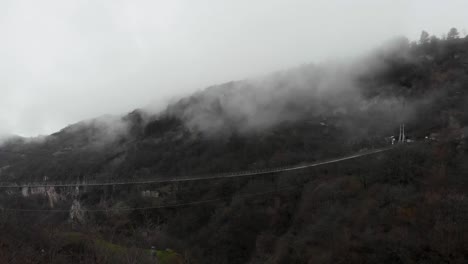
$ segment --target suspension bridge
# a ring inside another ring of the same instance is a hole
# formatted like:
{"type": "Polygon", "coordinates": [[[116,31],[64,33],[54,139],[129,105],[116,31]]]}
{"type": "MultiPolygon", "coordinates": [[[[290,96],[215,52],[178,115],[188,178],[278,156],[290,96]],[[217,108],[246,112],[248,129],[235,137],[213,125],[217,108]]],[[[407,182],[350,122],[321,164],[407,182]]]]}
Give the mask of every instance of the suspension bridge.
{"type": "Polygon", "coordinates": [[[0,183],[0,188],[35,188],[58,187],[75,187],[98,186],[138,185],[164,183],[173,183],[182,182],[199,181],[220,179],[229,178],[248,177],[269,174],[274,174],[291,171],[298,170],[330,164],[358,158],[388,151],[394,148],[392,147],[385,147],[357,153],[338,158],[330,159],[316,162],[301,164],[293,166],[261,169],[246,171],[242,171],[200,176],[189,176],[165,178],[160,177],[155,179],[151,179],[131,181],[94,182],[86,181],[88,182],[69,182],[65,183],[55,182],[27,183],[18,184],[16,183],[0,183]]]}
{"type": "MultiPolygon", "coordinates": [[[[51,188],[70,187],[74,188],[90,186],[106,186],[160,184],[169,183],[173,183],[177,184],[182,182],[203,181],[247,177],[254,177],[264,175],[282,175],[283,172],[302,170],[309,168],[338,163],[349,160],[357,159],[361,157],[374,155],[392,150],[394,146],[379,148],[360,152],[340,157],[309,163],[304,163],[293,166],[274,168],[269,168],[245,171],[234,172],[200,176],[190,176],[166,178],[160,178],[132,181],[88,182],[80,182],[54,183],[50,182],[32,183],[24,183],[20,184],[14,183],[0,183],[0,189],[9,189],[14,188],[25,189],[41,188],[46,189],[51,188]]],[[[193,200],[182,202],[175,202],[145,207],[126,207],[99,209],[79,209],[83,212],[90,212],[134,211],[195,206],[210,203],[224,201],[231,197],[220,197],[216,198],[199,200],[193,200]]],[[[0,207],[0,212],[18,212],[41,213],[70,213],[72,209],[36,209],[0,207]]],[[[236,197],[243,197],[245,198],[266,195],[295,190],[304,186],[300,186],[286,187],[264,192],[244,193],[235,194],[236,197]]]]}

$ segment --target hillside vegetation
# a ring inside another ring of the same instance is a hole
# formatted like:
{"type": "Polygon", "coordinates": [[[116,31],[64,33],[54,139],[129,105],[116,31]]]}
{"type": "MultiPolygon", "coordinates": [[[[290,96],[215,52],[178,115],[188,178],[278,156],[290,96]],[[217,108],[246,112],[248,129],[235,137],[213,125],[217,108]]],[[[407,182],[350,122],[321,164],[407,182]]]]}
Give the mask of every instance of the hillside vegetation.
{"type": "MultiPolygon", "coordinates": [[[[68,210],[75,199],[85,209],[98,209],[104,211],[85,213],[79,221],[70,221],[69,212],[61,213],[0,211],[0,262],[37,263],[152,263],[147,251],[153,246],[173,257],[172,262],[203,263],[466,263],[468,259],[468,164],[468,39],[453,35],[440,39],[423,35],[418,44],[398,39],[361,59],[345,63],[330,62],[317,65],[306,65],[257,79],[232,82],[211,87],[175,102],[159,113],[136,110],[122,117],[102,117],[72,125],[54,134],[39,139],[12,138],[0,147],[0,181],[5,183],[103,181],[191,176],[283,166],[332,158],[373,148],[391,146],[391,136],[398,136],[399,125],[405,123],[406,135],[413,143],[400,144],[388,152],[312,169],[275,175],[173,184],[97,187],[81,188],[78,193],[64,188],[55,190],[54,209],[68,210]],[[211,203],[146,210],[114,210],[120,208],[151,207],[212,199],[211,203]],[[119,257],[104,248],[120,251],[119,257]],[[143,190],[157,195],[142,195],[143,190]]],[[[0,195],[0,208],[50,209],[50,194],[33,194],[26,197],[17,190],[9,192],[5,189],[0,195]]]]}

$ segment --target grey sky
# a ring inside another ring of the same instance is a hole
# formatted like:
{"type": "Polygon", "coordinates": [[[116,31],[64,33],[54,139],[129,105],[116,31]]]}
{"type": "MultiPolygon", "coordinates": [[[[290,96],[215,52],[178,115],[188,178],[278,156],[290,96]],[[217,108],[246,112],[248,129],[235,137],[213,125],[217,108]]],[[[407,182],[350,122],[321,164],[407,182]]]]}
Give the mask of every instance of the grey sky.
{"type": "Polygon", "coordinates": [[[71,123],[106,114],[120,114],[148,105],[156,109],[163,107],[170,99],[213,84],[250,77],[306,63],[358,55],[397,35],[404,35],[416,40],[423,29],[440,36],[453,26],[463,32],[468,25],[468,1],[394,0],[383,1],[369,0],[328,1],[298,0],[173,0],[169,1],[129,0],[29,0],[0,0],[0,134],[11,133],[29,136],[51,133],[71,123]]]}

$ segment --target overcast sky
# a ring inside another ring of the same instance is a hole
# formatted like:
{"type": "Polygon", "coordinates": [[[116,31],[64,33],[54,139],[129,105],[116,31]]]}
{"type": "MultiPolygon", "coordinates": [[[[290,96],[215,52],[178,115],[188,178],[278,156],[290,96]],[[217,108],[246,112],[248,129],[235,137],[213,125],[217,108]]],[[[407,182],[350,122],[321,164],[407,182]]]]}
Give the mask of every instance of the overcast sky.
{"type": "Polygon", "coordinates": [[[0,0],[0,134],[11,133],[27,136],[52,133],[71,123],[106,114],[123,114],[137,108],[150,105],[156,109],[161,108],[172,98],[203,88],[208,85],[246,78],[307,63],[359,55],[395,36],[403,35],[416,40],[423,29],[439,36],[453,26],[463,32],[468,26],[468,1],[411,0],[342,0],[195,0],[125,0],[29,0],[0,0]]]}

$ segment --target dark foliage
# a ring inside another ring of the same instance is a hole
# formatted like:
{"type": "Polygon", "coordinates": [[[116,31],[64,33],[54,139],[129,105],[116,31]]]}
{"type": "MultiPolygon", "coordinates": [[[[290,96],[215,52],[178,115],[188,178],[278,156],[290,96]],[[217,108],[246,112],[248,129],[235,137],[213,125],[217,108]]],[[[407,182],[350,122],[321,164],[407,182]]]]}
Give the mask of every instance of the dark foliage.
{"type": "MultiPolygon", "coordinates": [[[[289,104],[277,104],[288,113],[300,113],[298,118],[292,118],[261,129],[241,130],[238,125],[248,122],[242,117],[230,115],[219,98],[206,99],[213,94],[229,94],[229,89],[250,89],[252,84],[239,82],[216,86],[169,106],[167,110],[155,116],[137,110],[118,120],[125,123],[125,132],[109,130],[96,120],[69,127],[40,141],[14,139],[0,147],[0,176],[3,181],[73,181],[131,179],[193,175],[281,166],[335,157],[369,148],[390,145],[388,137],[397,133],[400,123],[406,123],[408,137],[416,142],[401,145],[385,153],[306,170],[250,178],[168,184],[82,188],[79,194],[65,188],[56,190],[61,199],[54,202],[55,209],[68,209],[75,198],[84,208],[104,210],[87,214],[84,222],[70,223],[68,213],[50,214],[37,214],[0,211],[0,263],[146,263],[152,261],[147,250],[152,246],[162,249],[170,248],[179,253],[172,263],[182,260],[193,263],[466,263],[468,256],[468,177],[468,140],[468,40],[460,38],[452,29],[445,41],[423,33],[418,44],[403,43],[400,49],[391,53],[377,54],[384,66],[376,70],[360,73],[354,80],[364,105],[340,113],[331,101],[304,103],[303,98],[296,98],[289,104]],[[224,120],[219,133],[208,133],[189,125],[190,112],[194,105],[201,106],[204,114],[217,120],[224,120]],[[200,204],[147,210],[121,211],[112,209],[135,207],[152,207],[211,200],[200,204]]],[[[1,193],[0,207],[45,209],[49,207],[49,196],[39,194],[23,197],[17,189],[15,194],[1,193]]],[[[287,78],[279,79],[278,86],[287,85],[287,78]]],[[[294,71],[310,72],[308,66],[294,71]]],[[[276,105],[265,105],[266,110],[276,105]]]]}

